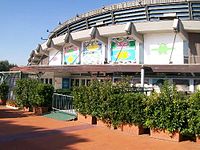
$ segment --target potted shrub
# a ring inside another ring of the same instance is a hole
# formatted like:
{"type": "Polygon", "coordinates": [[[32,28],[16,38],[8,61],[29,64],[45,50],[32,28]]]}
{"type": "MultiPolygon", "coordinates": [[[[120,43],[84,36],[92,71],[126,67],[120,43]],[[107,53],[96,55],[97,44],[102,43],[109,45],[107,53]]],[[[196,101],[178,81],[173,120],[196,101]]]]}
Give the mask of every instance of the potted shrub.
{"type": "Polygon", "coordinates": [[[83,85],[79,87],[74,87],[73,90],[74,101],[73,102],[75,108],[78,113],[78,119],[81,123],[82,122],[90,124],[96,124],[97,121],[96,116],[96,107],[98,102],[98,98],[99,92],[98,93],[99,88],[98,85],[99,85],[98,81],[93,81],[89,86],[85,86],[83,85]]]}
{"type": "Polygon", "coordinates": [[[16,85],[14,91],[16,98],[16,102],[18,107],[22,108],[26,111],[29,111],[29,107],[30,108],[32,107],[32,103],[31,98],[33,94],[34,96],[35,92],[35,88],[36,88],[38,83],[40,83],[36,80],[32,79],[19,79],[21,80],[17,80],[16,85]]]}
{"type": "Polygon", "coordinates": [[[99,91],[98,91],[99,93],[97,98],[98,102],[95,102],[96,106],[95,104],[95,110],[96,114],[95,115],[97,118],[97,125],[103,127],[110,128],[111,126],[111,121],[109,117],[108,118],[109,114],[109,113],[108,109],[110,104],[109,101],[110,98],[113,93],[112,82],[108,81],[103,81],[105,82],[99,82],[100,85],[97,87],[99,87],[99,91]]]}
{"type": "Polygon", "coordinates": [[[35,89],[35,91],[31,94],[30,99],[33,105],[33,112],[37,115],[41,115],[49,111],[48,110],[48,109],[51,105],[52,101],[52,97],[54,90],[53,86],[48,84],[38,83],[38,84],[35,89]]]}
{"type": "Polygon", "coordinates": [[[122,120],[123,124],[122,127],[122,131],[128,133],[136,135],[144,134],[146,130],[145,131],[144,125],[146,117],[145,113],[146,103],[146,96],[142,93],[127,93],[124,95],[124,99],[123,106],[120,106],[123,108],[121,113],[124,115],[122,120]]]}
{"type": "Polygon", "coordinates": [[[165,82],[161,89],[161,93],[158,94],[154,93],[148,99],[146,108],[147,118],[145,124],[149,127],[151,128],[151,132],[150,136],[156,138],[167,140],[177,141],[177,142],[181,140],[181,135],[187,127],[187,107],[188,107],[186,99],[176,91],[175,87],[167,82],[165,82]]]}
{"type": "Polygon", "coordinates": [[[1,105],[5,105],[6,103],[7,98],[9,89],[9,87],[4,81],[1,85],[0,83],[0,103],[1,105]]]}
{"type": "Polygon", "coordinates": [[[189,103],[188,116],[189,132],[190,133],[194,134],[195,136],[196,134],[196,142],[200,144],[200,91],[197,91],[197,92],[191,95],[189,99],[189,103]]]}

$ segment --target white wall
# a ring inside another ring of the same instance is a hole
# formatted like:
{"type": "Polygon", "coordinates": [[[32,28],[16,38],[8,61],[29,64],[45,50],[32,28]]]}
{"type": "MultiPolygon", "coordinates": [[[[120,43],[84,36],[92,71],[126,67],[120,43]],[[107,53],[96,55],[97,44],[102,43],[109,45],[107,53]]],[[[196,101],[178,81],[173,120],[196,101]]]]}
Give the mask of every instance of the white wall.
{"type": "MultiPolygon", "coordinates": [[[[172,51],[172,47],[175,35],[175,33],[171,32],[173,33],[163,33],[145,34],[144,37],[144,64],[169,64],[170,55],[172,51]]],[[[184,64],[184,58],[183,54],[184,50],[183,45],[184,45],[183,41],[179,35],[177,34],[175,42],[174,49],[172,55],[171,60],[173,63],[174,64],[184,64]]]]}
{"type": "Polygon", "coordinates": [[[62,56],[61,55],[61,51],[60,51],[53,49],[49,51],[49,65],[61,65],[61,60],[62,56]]]}

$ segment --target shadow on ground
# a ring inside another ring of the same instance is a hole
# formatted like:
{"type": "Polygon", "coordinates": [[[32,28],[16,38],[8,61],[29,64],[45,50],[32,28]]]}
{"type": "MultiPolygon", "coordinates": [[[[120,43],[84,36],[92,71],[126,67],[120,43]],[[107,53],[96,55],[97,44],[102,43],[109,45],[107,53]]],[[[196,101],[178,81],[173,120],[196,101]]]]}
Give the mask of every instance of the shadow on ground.
{"type": "Polygon", "coordinates": [[[3,106],[1,106],[0,113],[0,119],[3,118],[16,118],[27,117],[31,115],[31,113],[27,112],[13,110],[9,109],[3,108],[3,106]]]}
{"type": "Polygon", "coordinates": [[[50,130],[33,126],[22,125],[16,124],[16,122],[12,120],[6,119],[1,119],[2,118],[26,117],[30,116],[28,115],[24,115],[20,113],[15,114],[17,111],[3,109],[0,110],[0,150],[2,148],[6,150],[47,150],[45,149],[52,150],[62,150],[60,149],[74,150],[72,146],[78,143],[89,142],[89,140],[87,139],[78,137],[77,135],[71,132],[79,129],[72,127],[68,127],[60,129],[56,129],[50,130]]]}

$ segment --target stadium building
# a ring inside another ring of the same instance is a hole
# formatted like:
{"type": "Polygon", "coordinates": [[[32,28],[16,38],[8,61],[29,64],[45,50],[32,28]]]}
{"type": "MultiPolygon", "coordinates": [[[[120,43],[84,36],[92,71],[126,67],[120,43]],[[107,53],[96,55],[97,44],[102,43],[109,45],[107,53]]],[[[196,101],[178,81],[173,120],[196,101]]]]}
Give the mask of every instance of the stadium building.
{"type": "Polygon", "coordinates": [[[76,16],[59,25],[51,32],[46,42],[39,44],[37,48],[31,52],[30,58],[28,60],[28,66],[17,69],[23,72],[35,72],[39,74],[44,82],[54,84],[55,88],[70,88],[73,84],[78,85],[87,85],[93,79],[105,80],[110,79],[114,82],[119,80],[124,76],[131,76],[133,84],[140,84],[149,87],[156,87],[165,80],[169,80],[175,84],[179,90],[194,92],[200,87],[200,0],[137,0],[135,1],[125,2],[108,6],[76,16]]]}

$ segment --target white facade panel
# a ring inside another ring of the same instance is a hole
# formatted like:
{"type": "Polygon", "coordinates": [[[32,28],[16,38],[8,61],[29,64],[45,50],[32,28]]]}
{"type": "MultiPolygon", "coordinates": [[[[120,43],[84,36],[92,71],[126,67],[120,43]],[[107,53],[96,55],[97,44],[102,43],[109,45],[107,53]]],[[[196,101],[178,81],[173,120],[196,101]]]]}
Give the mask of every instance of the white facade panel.
{"type": "Polygon", "coordinates": [[[50,66],[57,65],[61,65],[61,60],[62,56],[61,55],[61,51],[60,51],[53,49],[54,50],[50,50],[49,53],[49,64],[50,66]]]}
{"type": "Polygon", "coordinates": [[[152,34],[145,34],[144,37],[144,64],[169,64],[170,62],[170,61],[174,64],[184,64],[184,43],[180,36],[179,35],[175,35],[175,33],[156,33],[152,34]],[[173,42],[174,44],[174,49],[173,46],[173,42]],[[175,37],[175,41],[174,43],[174,39],[175,37]],[[170,58],[171,55],[171,60],[170,58]]]}

